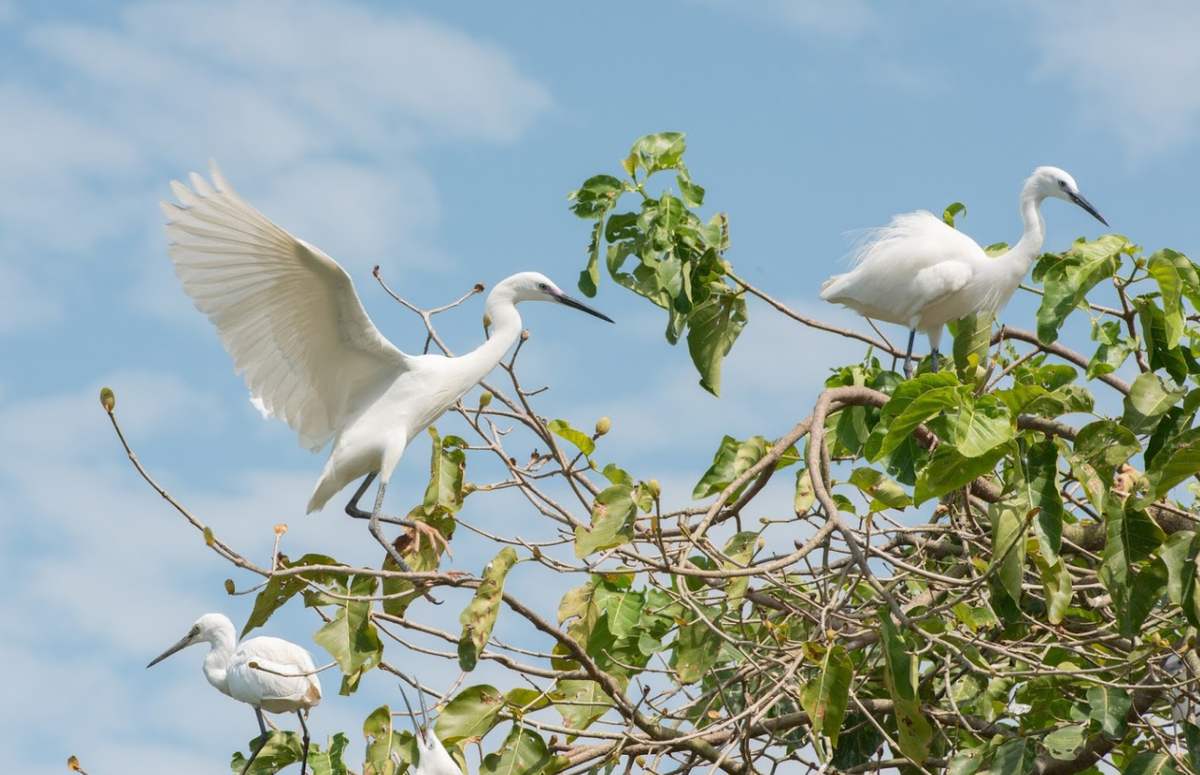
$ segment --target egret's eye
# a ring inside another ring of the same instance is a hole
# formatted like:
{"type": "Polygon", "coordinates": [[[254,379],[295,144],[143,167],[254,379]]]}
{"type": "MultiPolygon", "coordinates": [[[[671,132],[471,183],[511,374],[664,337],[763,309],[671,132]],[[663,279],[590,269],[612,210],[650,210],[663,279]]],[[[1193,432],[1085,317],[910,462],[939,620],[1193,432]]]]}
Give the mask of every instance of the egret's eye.
{"type": "Polygon", "coordinates": [[[189,636],[193,637],[199,634],[200,629],[199,626],[193,626],[189,634],[189,636]]]}
{"type": "Polygon", "coordinates": [[[1067,188],[1067,184],[1065,180],[1061,179],[1058,179],[1058,184],[1061,188],[1065,190],[1067,188]]]}
{"type": "Polygon", "coordinates": [[[538,288],[543,291],[548,291],[549,289],[548,285],[545,283],[538,283],[538,288]]]}

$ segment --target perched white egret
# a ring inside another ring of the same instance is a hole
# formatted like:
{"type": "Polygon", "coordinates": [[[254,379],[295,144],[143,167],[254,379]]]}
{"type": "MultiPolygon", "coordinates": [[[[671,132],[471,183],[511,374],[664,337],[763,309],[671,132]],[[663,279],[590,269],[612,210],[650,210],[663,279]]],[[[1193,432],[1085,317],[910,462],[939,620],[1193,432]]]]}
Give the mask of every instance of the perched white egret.
{"type": "Polygon", "coordinates": [[[204,659],[203,672],[209,683],[219,691],[254,708],[263,740],[247,761],[241,772],[246,772],[265,743],[268,732],[262,713],[296,713],[302,730],[303,752],[301,775],[306,771],[309,737],[304,715],[321,701],[321,688],[311,656],[305,649],[288,641],[273,637],[259,636],[238,643],[234,626],[227,617],[219,613],[208,613],[197,619],[185,636],[149,663],[149,668],[186,647],[200,643],[208,643],[210,648],[204,659]]]}
{"type": "Polygon", "coordinates": [[[910,362],[916,331],[922,331],[929,339],[935,369],[944,324],[978,312],[996,313],[1007,303],[1042,248],[1045,229],[1039,206],[1047,196],[1072,201],[1107,226],[1107,222],[1081,194],[1073,177],[1057,167],[1039,166],[1025,182],[1020,195],[1020,210],[1025,230],[1017,244],[999,256],[989,257],[975,241],[926,210],[894,216],[889,225],[872,231],[853,254],[854,269],[827,279],[821,287],[821,299],[848,307],[866,317],[908,326],[909,336],[904,365],[906,376],[911,376],[910,362]]]}
{"type": "Polygon", "coordinates": [[[523,272],[504,279],[488,295],[484,310],[491,331],[485,343],[463,356],[410,355],[400,351],[379,332],[366,313],[345,270],[325,253],[275,225],[235,193],[213,164],[212,185],[193,172],[190,187],[172,181],[172,189],[180,204],[163,203],[171,257],[184,288],[200,311],[209,317],[261,411],[284,420],[311,451],[318,451],[332,439],[332,451],[306,508],[309,513],[321,509],[332,496],[360,477],[366,477],[345,508],[350,517],[369,519],[371,531],[402,569],[408,567],[380,532],[380,521],[421,529],[433,541],[445,542],[439,532],[428,524],[380,515],[387,484],[408,443],[441,416],[498,364],[520,335],[523,326],[515,304],[524,301],[555,301],[611,322],[609,318],[570,297],[540,272],[523,272]],[[365,513],[356,504],[376,476],[380,481],[373,510],[365,513]]]}
{"type": "Polygon", "coordinates": [[[444,747],[435,733],[427,712],[423,694],[415,680],[421,712],[421,718],[419,723],[402,685],[400,690],[414,728],[416,744],[418,751],[418,758],[414,775],[462,775],[460,768],[444,747]]]}

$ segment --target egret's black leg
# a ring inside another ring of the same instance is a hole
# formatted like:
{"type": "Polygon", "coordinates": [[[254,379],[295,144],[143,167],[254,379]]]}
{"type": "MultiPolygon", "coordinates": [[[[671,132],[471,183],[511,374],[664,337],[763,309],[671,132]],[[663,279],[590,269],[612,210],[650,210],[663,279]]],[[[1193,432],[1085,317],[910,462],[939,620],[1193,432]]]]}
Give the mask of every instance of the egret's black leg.
{"type": "MultiPolygon", "coordinates": [[[[413,572],[411,568],[400,555],[391,542],[386,539],[380,526],[380,515],[386,489],[386,482],[380,481],[373,511],[369,516],[369,530],[402,572],[413,572]]],[[[426,590],[422,595],[435,604],[441,603],[426,590]]],[[[367,478],[366,484],[374,478],[374,473],[367,478]]],[[[365,483],[356,496],[356,500],[365,487],[365,483]]],[[[420,587],[425,585],[414,581],[414,586],[420,587]]]]}
{"type": "MultiPolygon", "coordinates": [[[[373,514],[358,507],[358,502],[363,496],[370,485],[377,476],[377,472],[372,472],[364,478],[345,508],[346,515],[358,519],[371,519],[373,514]]],[[[412,522],[403,519],[379,515],[377,521],[404,526],[410,526],[412,522]]]]}
{"type": "Polygon", "coordinates": [[[301,775],[305,775],[307,764],[307,758],[309,747],[310,739],[304,718],[303,712],[298,710],[297,714],[302,730],[302,764],[301,775]]]}
{"type": "Polygon", "coordinates": [[[240,774],[245,775],[257,756],[265,746],[269,734],[265,722],[261,709],[255,708],[256,717],[260,728],[261,736],[261,741],[257,747],[246,762],[240,774]]]}
{"type": "Polygon", "coordinates": [[[915,328],[910,330],[907,347],[904,360],[904,372],[906,378],[911,378],[913,373],[911,362],[911,358],[915,340],[916,332],[915,328]]]}
{"type": "Polygon", "coordinates": [[[938,371],[939,367],[940,352],[936,349],[931,350],[932,369],[934,372],[938,371]]]}

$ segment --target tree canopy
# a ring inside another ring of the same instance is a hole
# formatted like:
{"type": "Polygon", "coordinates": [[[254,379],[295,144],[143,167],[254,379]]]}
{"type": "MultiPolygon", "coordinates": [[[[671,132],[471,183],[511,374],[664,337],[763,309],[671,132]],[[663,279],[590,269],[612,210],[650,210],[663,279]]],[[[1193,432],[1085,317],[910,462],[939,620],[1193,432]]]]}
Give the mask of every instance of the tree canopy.
{"type": "MultiPolygon", "coordinates": [[[[230,595],[260,585],[244,634],[264,626],[282,606],[307,606],[319,621],[312,640],[336,662],[342,695],[353,695],[363,681],[396,680],[413,637],[425,639],[426,652],[457,661],[462,677],[452,687],[421,685],[440,704],[436,732],[465,768],[514,775],[718,769],[734,775],[798,766],[814,772],[1200,772],[1200,730],[1189,713],[1200,662],[1194,648],[1200,612],[1196,497],[1200,467],[1200,273],[1189,257],[1169,248],[1145,250],[1122,235],[1107,234],[1040,257],[1026,291],[1040,297],[1034,322],[967,318],[953,326],[953,360],[934,373],[927,359],[909,381],[895,370],[901,351],[879,335],[843,329],[800,314],[736,274],[728,216],[700,216],[708,194],[685,164],[685,137],[668,131],[639,138],[617,169],[591,176],[570,194],[570,210],[591,227],[579,288],[589,297],[622,287],[662,309],[668,343],[685,342],[703,389],[719,394],[722,362],[754,314],[779,315],[845,340],[853,362],[834,364],[812,407],[778,406],[777,423],[748,438],[713,438],[711,466],[697,472],[687,508],[663,508],[681,494],[663,493],[654,470],[631,470],[605,452],[609,418],[545,417],[520,377],[520,349],[432,431],[428,487],[407,515],[453,537],[464,502],[515,494],[543,528],[538,534],[505,535],[498,524],[471,525],[497,552],[477,573],[452,573],[439,547],[403,533],[394,544],[413,570],[403,573],[381,550],[376,566],[352,567],[320,552],[255,564],[152,479],[153,464],[126,450],[137,470],[234,570],[230,595]],[[539,610],[505,588],[508,575],[528,569],[564,590],[556,610],[539,610]],[[460,632],[439,628],[421,598],[426,590],[461,603],[460,632]],[[515,646],[493,635],[500,617],[519,623],[536,647],[515,646]],[[1058,341],[1062,331],[1087,326],[1095,349],[1080,353],[1058,341]],[[760,505],[767,489],[786,489],[792,511],[774,514],[760,505]],[[503,685],[473,682],[470,674],[485,660],[504,669],[503,685]]],[[[394,704],[364,709],[362,730],[345,730],[312,750],[312,772],[396,775],[411,766],[416,748],[398,697],[394,704]],[[365,762],[345,762],[346,742],[359,733],[367,740],[365,762]]],[[[299,759],[299,737],[276,730],[250,771],[273,773],[299,759]]],[[[418,311],[431,346],[446,351],[434,313],[418,311]]],[[[118,433],[116,393],[100,395],[118,433]]],[[[965,209],[955,202],[943,216],[952,225],[965,209]]]]}

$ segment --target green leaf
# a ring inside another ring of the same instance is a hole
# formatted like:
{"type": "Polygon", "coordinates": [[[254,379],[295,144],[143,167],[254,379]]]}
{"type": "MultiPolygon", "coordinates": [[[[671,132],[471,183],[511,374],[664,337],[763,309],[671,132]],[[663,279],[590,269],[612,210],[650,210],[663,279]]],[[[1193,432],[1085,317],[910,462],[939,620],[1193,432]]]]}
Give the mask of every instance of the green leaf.
{"type": "MultiPolygon", "coordinates": [[[[758,547],[760,534],[748,531],[742,531],[732,535],[723,548],[722,553],[729,560],[723,560],[721,566],[723,570],[733,570],[747,567],[758,547]]],[[[750,576],[737,576],[728,580],[725,585],[726,595],[731,600],[735,600],[743,596],[749,584],[750,576]]]]}
{"type": "Polygon", "coordinates": [[[702,206],[704,199],[705,189],[691,181],[690,177],[686,174],[681,172],[677,177],[677,183],[680,189],[681,195],[685,203],[688,207],[695,208],[702,206]]]}
{"type": "Polygon", "coordinates": [[[1099,319],[1092,322],[1092,339],[1098,342],[1099,346],[1087,366],[1087,378],[1092,379],[1117,371],[1136,348],[1136,341],[1123,334],[1119,321],[1104,321],[1099,319]]]}
{"type": "Polygon", "coordinates": [[[930,419],[959,406],[961,401],[961,392],[955,378],[945,372],[939,372],[939,379],[925,379],[936,375],[923,375],[898,388],[881,412],[880,425],[884,426],[883,437],[878,437],[874,431],[866,446],[865,452],[869,461],[874,462],[892,451],[910,436],[917,427],[930,419]],[[907,385],[919,381],[921,386],[907,389],[907,385]],[[946,380],[953,380],[953,385],[945,385],[946,380]],[[944,384],[940,387],[930,386],[940,382],[944,384]]]}
{"type": "Polygon", "coordinates": [[[462,670],[469,672],[475,668],[479,654],[485,647],[493,629],[498,615],[506,576],[517,560],[517,553],[510,547],[504,547],[485,567],[482,574],[482,580],[471,601],[459,616],[462,629],[458,645],[459,664],[462,670]]]}
{"type": "Polygon", "coordinates": [[[963,380],[973,384],[984,375],[989,358],[989,350],[994,316],[989,314],[972,314],[958,321],[953,342],[953,356],[957,371],[963,380]]]}
{"type": "Polygon", "coordinates": [[[1064,513],[1061,493],[1059,487],[1057,462],[1058,450],[1053,441],[1047,439],[1029,446],[1027,457],[1027,488],[1030,509],[1038,509],[1036,524],[1038,541],[1042,555],[1049,561],[1056,559],[1061,546],[1061,538],[1064,513]]]}
{"type": "Polygon", "coordinates": [[[1092,242],[1079,241],[1048,269],[1042,278],[1044,293],[1037,314],[1037,332],[1039,340],[1046,345],[1057,339],[1059,329],[1066,318],[1085,298],[1088,292],[1097,284],[1113,275],[1119,267],[1121,253],[1132,249],[1127,240],[1119,235],[1106,235],[1092,242]]]}
{"type": "MultiPolygon", "coordinates": [[[[252,612],[241,632],[242,637],[254,629],[266,623],[274,612],[294,596],[308,588],[305,578],[320,584],[327,584],[340,574],[325,572],[312,572],[303,577],[296,575],[273,575],[256,597],[252,612]]],[[[280,557],[280,570],[319,565],[342,565],[331,557],[324,555],[308,553],[293,563],[283,556],[280,557]]]]}
{"type": "MultiPolygon", "coordinates": [[[[297,732],[273,730],[269,734],[261,749],[247,771],[246,767],[247,757],[240,752],[234,752],[230,764],[231,772],[241,774],[245,769],[246,775],[271,775],[301,761],[303,757],[302,739],[297,732]]],[[[348,740],[343,733],[338,733],[329,739],[327,750],[317,743],[310,745],[308,761],[310,771],[317,775],[346,775],[347,769],[342,759],[348,740]]],[[[262,736],[250,740],[249,751],[257,750],[262,736]]]]}
{"type": "Polygon", "coordinates": [[[636,511],[631,487],[624,485],[614,485],[605,489],[597,496],[592,509],[590,529],[581,526],[575,528],[575,551],[577,558],[581,559],[595,552],[619,546],[632,540],[634,519],[636,511]]]}
{"type": "Polygon", "coordinates": [[[965,457],[949,444],[943,443],[937,447],[926,466],[918,473],[913,499],[918,506],[930,498],[939,497],[951,491],[968,484],[976,478],[992,471],[998,461],[1006,452],[1006,446],[999,446],[978,457],[965,457]]]}
{"type": "Polygon", "coordinates": [[[1130,392],[1124,399],[1124,414],[1122,423],[1135,433],[1149,433],[1157,425],[1158,419],[1180,401],[1187,392],[1186,388],[1167,384],[1154,372],[1139,374],[1133,383],[1130,392]]]}
{"type": "Polygon", "coordinates": [[[1183,354],[1182,349],[1171,345],[1168,338],[1168,326],[1163,310],[1158,307],[1153,298],[1145,295],[1133,299],[1133,304],[1138,313],[1142,336],[1145,341],[1149,355],[1150,366],[1152,370],[1164,369],[1176,382],[1183,382],[1189,372],[1188,363],[1183,354]]]}
{"type": "Polygon", "coordinates": [[[515,722],[510,732],[502,744],[499,751],[485,756],[479,770],[480,775],[536,775],[553,773],[562,765],[552,756],[546,744],[539,734],[515,722]]]}
{"type": "Polygon", "coordinates": [[[1066,563],[1060,558],[1049,564],[1043,557],[1039,556],[1037,562],[1043,585],[1047,610],[1047,619],[1051,625],[1057,625],[1062,623],[1069,608],[1073,592],[1073,586],[1071,576],[1066,563]]]}
{"type": "Polygon", "coordinates": [[[568,195],[568,199],[573,202],[570,208],[578,217],[589,219],[601,218],[614,204],[624,190],[624,184],[618,179],[609,175],[602,174],[588,178],[579,188],[568,195]]]}
{"type": "Polygon", "coordinates": [[[960,393],[958,411],[947,418],[949,433],[947,440],[965,457],[979,457],[1014,438],[1013,424],[1006,405],[993,395],[984,395],[972,400],[970,396],[960,393]]]}
{"type": "MultiPolygon", "coordinates": [[[[378,665],[383,653],[383,646],[376,628],[369,615],[371,606],[369,600],[356,601],[344,601],[332,620],[315,633],[314,641],[325,649],[337,662],[343,674],[340,694],[349,695],[356,689],[363,674],[378,665]]],[[[378,581],[376,576],[357,575],[352,577],[347,592],[348,596],[369,597],[374,595],[378,581]]]]}
{"type": "Polygon", "coordinates": [[[628,161],[626,169],[639,168],[645,171],[648,175],[663,169],[670,169],[678,167],[686,150],[685,134],[678,132],[661,132],[643,136],[633,143],[629,156],[632,166],[628,161]]]}
{"type": "Polygon", "coordinates": [[[431,426],[428,431],[433,440],[429,482],[424,496],[423,505],[426,514],[433,514],[439,506],[452,515],[461,508],[465,494],[463,489],[465,466],[465,452],[466,442],[458,436],[448,436],[441,438],[435,428],[431,426]]]}
{"type": "Polygon", "coordinates": [[[1135,755],[1128,763],[1123,771],[1123,775],[1178,775],[1175,767],[1173,758],[1168,754],[1163,752],[1143,751],[1135,755]]]}
{"type": "Polygon", "coordinates": [[[1156,499],[1167,495],[1172,488],[1200,471],[1200,428],[1194,428],[1180,434],[1169,440],[1155,456],[1147,471],[1153,485],[1156,499]]]}
{"type": "Polygon", "coordinates": [[[965,205],[960,202],[953,202],[945,208],[942,216],[942,220],[951,227],[955,227],[956,223],[956,217],[960,216],[965,217],[967,211],[965,205]]]}
{"type": "Polygon", "coordinates": [[[392,755],[398,756],[403,763],[412,764],[417,758],[412,732],[398,732],[393,729],[391,710],[386,704],[376,709],[363,722],[363,734],[367,741],[363,775],[394,775],[399,771],[392,755]]]}
{"type": "Polygon", "coordinates": [[[595,450],[595,444],[592,438],[585,433],[571,426],[567,421],[560,419],[550,420],[546,427],[553,433],[568,441],[589,458],[595,450]]]}
{"type": "Polygon", "coordinates": [[[482,684],[468,687],[459,692],[445,707],[439,715],[435,725],[437,736],[445,743],[449,744],[480,739],[496,724],[500,712],[504,705],[504,696],[496,689],[490,685],[482,684]]]}
{"type": "Polygon", "coordinates": [[[607,615],[607,625],[611,633],[619,638],[624,638],[636,634],[645,602],[645,595],[641,590],[633,590],[630,586],[603,581],[595,586],[593,601],[599,610],[607,615]]]}
{"type": "Polygon", "coordinates": [[[748,321],[745,299],[740,295],[724,292],[711,294],[704,302],[695,306],[687,319],[688,329],[688,349],[694,363],[701,376],[700,385],[714,395],[720,395],[721,364],[748,321]]]}
{"type": "Polygon", "coordinates": [[[855,486],[865,495],[871,498],[870,509],[874,511],[881,511],[888,508],[902,510],[911,504],[911,499],[899,484],[881,472],[867,467],[860,467],[853,470],[848,481],[855,486]]]}
{"type": "Polygon", "coordinates": [[[902,636],[897,631],[886,609],[880,615],[881,632],[885,662],[885,682],[894,704],[894,714],[896,718],[900,748],[904,755],[916,762],[923,762],[928,758],[933,735],[933,731],[922,710],[915,679],[916,661],[908,651],[902,636]]]}
{"type": "Polygon", "coordinates": [[[1156,281],[1159,287],[1164,317],[1165,336],[1164,343],[1167,347],[1176,347],[1183,334],[1185,324],[1182,303],[1183,282],[1172,257],[1160,250],[1151,256],[1147,264],[1147,271],[1156,281]]]}
{"type": "Polygon", "coordinates": [[[1053,758],[1061,760],[1067,760],[1074,759],[1078,751],[1083,745],[1086,739],[1087,726],[1083,724],[1073,724],[1060,727],[1046,736],[1043,740],[1043,744],[1053,758]]]}
{"type": "Polygon", "coordinates": [[[1026,771],[1025,762],[1027,751],[1027,744],[1025,738],[1016,738],[1009,740],[998,747],[995,753],[991,770],[992,775],[1023,775],[1026,771]]]}
{"type": "Polygon", "coordinates": [[[801,468],[796,471],[795,489],[793,503],[794,510],[797,515],[802,515],[808,512],[815,501],[815,495],[811,479],[806,468],[801,468]]]}
{"type": "Polygon", "coordinates": [[[1127,716],[1133,702],[1128,692],[1120,688],[1104,686],[1095,686],[1088,689],[1087,698],[1090,708],[1089,717],[1098,723],[1102,732],[1110,738],[1119,739],[1124,737],[1127,724],[1127,716]]]}
{"type": "Polygon", "coordinates": [[[1200,597],[1197,593],[1200,582],[1197,578],[1196,558],[1200,548],[1200,535],[1193,531],[1180,531],[1169,536],[1158,552],[1168,572],[1167,592],[1170,603],[1180,606],[1184,615],[1192,626],[1200,626],[1200,597]]]}
{"type": "Polygon", "coordinates": [[[597,682],[589,680],[569,679],[558,679],[550,693],[550,697],[566,724],[573,729],[582,730],[586,729],[612,707],[613,701],[601,688],[597,682]]]}
{"type": "MultiPolygon", "coordinates": [[[[701,680],[707,672],[716,662],[719,655],[721,641],[708,624],[698,618],[690,623],[680,626],[674,645],[670,664],[676,674],[677,681],[681,684],[690,684],[701,680]]],[[[711,621],[713,611],[703,608],[711,621]]]]}
{"type": "MultiPolygon", "coordinates": [[[[693,489],[692,498],[702,499],[719,493],[755,464],[768,452],[772,445],[762,436],[755,436],[741,442],[726,434],[713,458],[713,462],[693,489]]],[[[742,487],[732,496],[736,498],[742,487]]]]}
{"type": "Polygon", "coordinates": [[[813,729],[828,737],[836,748],[848,701],[850,684],[853,676],[853,665],[843,646],[835,644],[826,648],[816,672],[806,685],[800,698],[813,729]]]}
{"type": "Polygon", "coordinates": [[[994,550],[989,571],[995,574],[1013,601],[1019,604],[1021,599],[1023,573],[1026,551],[1025,534],[1027,523],[1025,508],[1028,504],[1022,499],[1010,498],[1003,501],[989,505],[988,512],[992,527],[994,550]]]}
{"type": "Polygon", "coordinates": [[[1084,425],[1077,433],[1074,443],[1074,454],[1093,466],[1106,482],[1111,482],[1115,471],[1133,455],[1141,449],[1141,445],[1132,431],[1111,420],[1101,420],[1084,425]]]}

